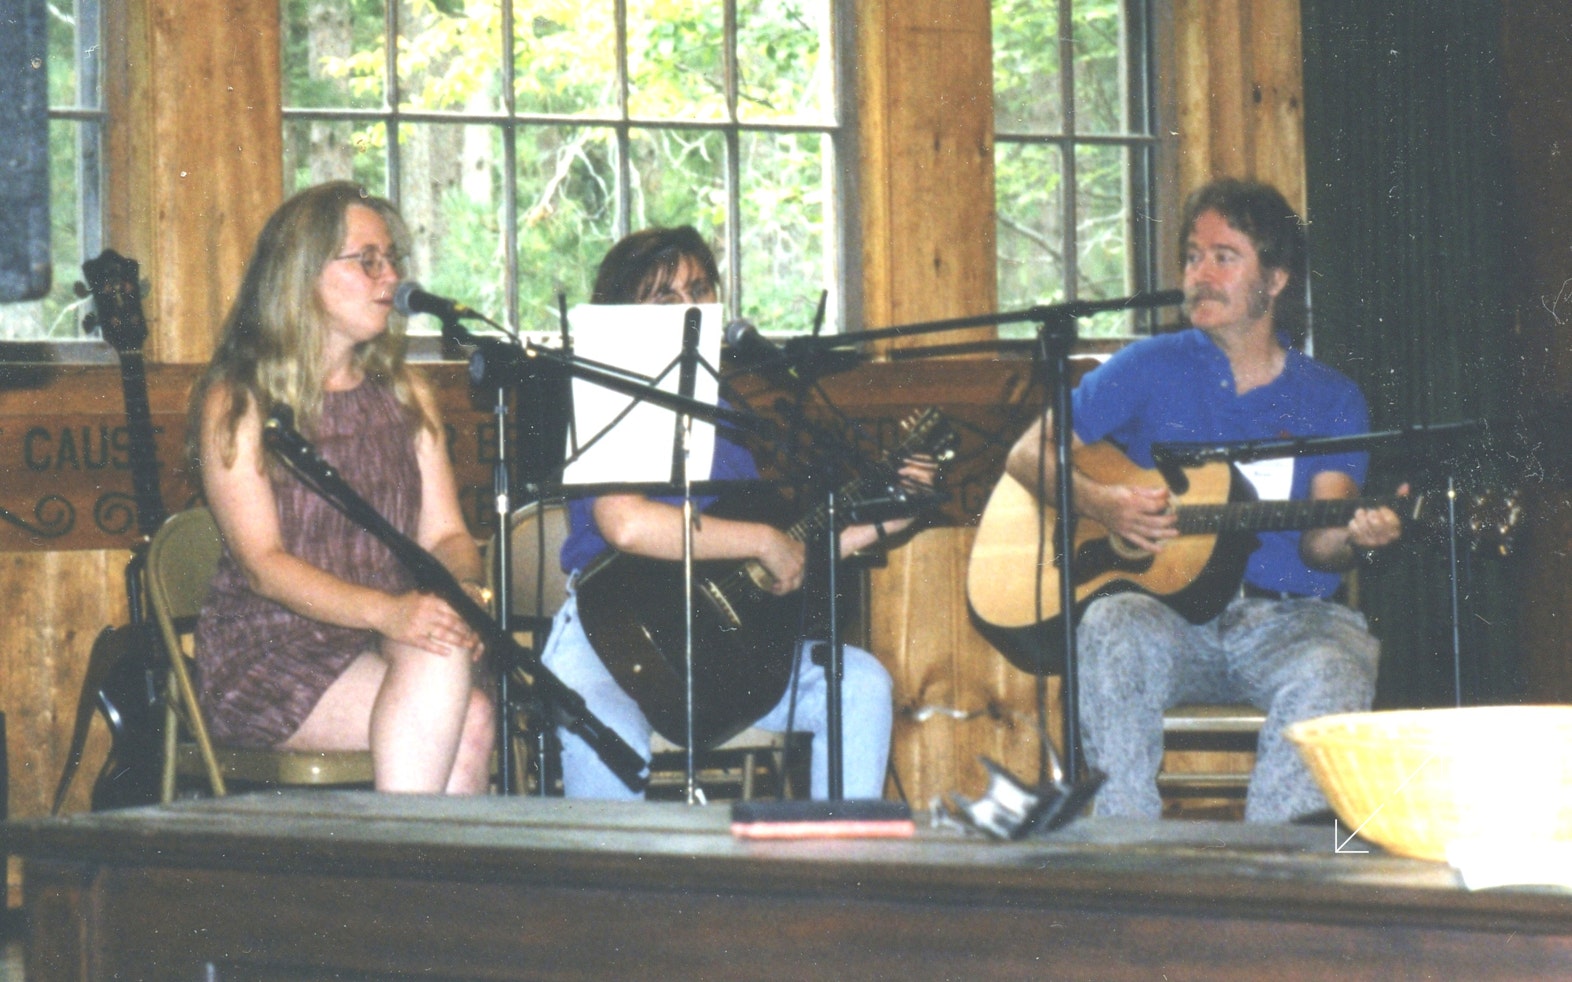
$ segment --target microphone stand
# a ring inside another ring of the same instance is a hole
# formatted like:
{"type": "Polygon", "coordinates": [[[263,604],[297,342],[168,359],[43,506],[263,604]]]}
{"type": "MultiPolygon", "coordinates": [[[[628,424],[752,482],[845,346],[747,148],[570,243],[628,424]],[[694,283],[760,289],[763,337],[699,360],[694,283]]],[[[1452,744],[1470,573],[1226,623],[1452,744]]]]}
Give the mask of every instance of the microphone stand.
{"type": "Polygon", "coordinates": [[[828,767],[827,796],[832,802],[844,799],[844,753],[843,720],[844,642],[841,631],[840,610],[840,572],[844,561],[840,555],[840,533],[849,526],[874,523],[917,514],[921,508],[944,498],[941,492],[930,492],[928,498],[909,496],[902,492],[871,499],[846,498],[846,492],[855,489],[857,482],[842,484],[836,463],[855,473],[862,456],[841,436],[808,420],[800,401],[780,400],[775,407],[787,420],[792,433],[805,434],[817,457],[808,467],[810,475],[832,475],[826,493],[825,521],[806,544],[809,558],[821,550],[824,557],[827,618],[827,640],[813,646],[813,660],[824,670],[826,681],[826,756],[828,767]]]}
{"type": "MultiPolygon", "coordinates": [[[[470,373],[473,386],[491,388],[496,393],[492,411],[496,428],[495,459],[493,466],[493,502],[497,533],[492,557],[495,615],[499,623],[510,631],[513,624],[512,595],[513,569],[510,521],[514,510],[511,487],[513,462],[509,437],[509,386],[505,380],[487,377],[485,358],[471,360],[470,373]]],[[[499,793],[506,796],[518,793],[514,779],[512,665],[500,664],[496,680],[498,698],[497,743],[499,793]]],[[[516,345],[475,335],[461,325],[458,314],[441,316],[443,339],[471,347],[516,350],[516,345]]],[[[547,761],[552,758],[545,743],[552,727],[542,727],[537,735],[541,745],[537,747],[537,794],[542,797],[550,795],[553,785],[547,761]]],[[[543,704],[538,707],[548,718],[551,714],[551,709],[543,704]]],[[[540,634],[541,624],[531,624],[532,634],[540,634]]],[[[526,384],[528,379],[521,378],[512,380],[518,387],[526,384]]],[[[538,691],[535,696],[539,704],[545,697],[538,691]]],[[[501,328],[487,318],[486,323],[501,328]]]]}
{"type": "MultiPolygon", "coordinates": [[[[1034,361],[1044,387],[1054,394],[1055,443],[1054,452],[1059,477],[1056,501],[1058,512],[1054,540],[1060,582],[1064,661],[1061,689],[1064,749],[1063,769],[1070,782],[1078,781],[1082,771],[1079,721],[1073,562],[1074,520],[1070,456],[1072,430],[1069,359],[1078,319],[1098,313],[1175,305],[1183,301],[1182,290],[1144,292],[1120,299],[1075,301],[1054,305],[1038,305],[1019,311],[972,316],[820,337],[788,339],[781,347],[789,357],[806,358],[824,350],[855,345],[872,340],[907,337],[973,327],[1032,322],[1039,324],[1034,361]]],[[[1051,750],[1045,746],[1040,756],[1040,785],[1047,785],[1051,750]]],[[[1039,716],[1045,718],[1045,688],[1039,687],[1039,716]]],[[[1046,489],[1038,488],[1040,501],[1046,489]]]]}
{"type": "MultiPolygon", "coordinates": [[[[673,444],[672,481],[682,487],[682,545],[684,613],[685,773],[685,799],[690,806],[699,802],[696,772],[694,681],[694,572],[693,539],[695,512],[689,463],[693,416],[687,412],[676,416],[673,444]]],[[[697,307],[690,307],[685,313],[678,383],[679,395],[692,400],[700,357],[698,352],[701,312],[697,307]]]]}
{"type": "Polygon", "coordinates": [[[579,733],[629,787],[642,788],[644,761],[620,736],[590,711],[582,697],[518,644],[507,629],[471,599],[451,573],[435,557],[406,536],[366,502],[316,452],[293,427],[291,409],[276,404],[264,425],[263,437],[266,447],[280,457],[302,483],[383,543],[410,572],[419,588],[437,594],[482,638],[488,649],[509,664],[522,664],[532,672],[535,686],[550,690],[553,706],[562,724],[579,733]]]}

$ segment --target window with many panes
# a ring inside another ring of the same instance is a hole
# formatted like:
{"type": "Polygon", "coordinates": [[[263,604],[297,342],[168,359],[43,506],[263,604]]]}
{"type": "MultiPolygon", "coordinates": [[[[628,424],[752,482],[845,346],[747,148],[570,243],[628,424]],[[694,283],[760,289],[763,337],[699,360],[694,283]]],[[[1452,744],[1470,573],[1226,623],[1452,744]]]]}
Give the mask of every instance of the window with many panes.
{"type": "Polygon", "coordinates": [[[392,196],[411,225],[416,245],[412,272],[425,286],[527,331],[555,329],[560,305],[587,302],[596,266],[609,246],[629,231],[652,225],[692,224],[713,244],[721,263],[728,311],[781,331],[809,328],[822,291],[842,282],[841,161],[846,157],[835,0],[421,0],[287,0],[283,5],[285,191],[347,176],[392,196]]]}
{"type": "MultiPolygon", "coordinates": [[[[1003,311],[1072,300],[1116,299],[1156,286],[1156,246],[1153,240],[1155,127],[1152,110],[1150,0],[991,0],[994,67],[997,269],[998,299],[1003,311]]],[[[1147,330],[1147,315],[1105,314],[1081,322],[1082,337],[1115,337],[1147,330]]],[[[1032,325],[1015,325],[1000,332],[1029,333],[1032,325]]]]}
{"type": "MultiPolygon", "coordinates": [[[[842,175],[852,166],[844,130],[849,78],[842,73],[849,0],[560,0],[524,5],[496,0],[283,0],[287,189],[346,175],[396,196],[418,232],[417,273],[428,287],[529,329],[553,327],[559,291],[571,303],[587,299],[590,277],[605,248],[627,231],[650,224],[692,223],[712,239],[725,269],[727,303],[771,331],[806,328],[821,291],[847,281],[842,175]]],[[[999,308],[1122,295],[1154,285],[1150,0],[992,0],[995,73],[999,308]]],[[[49,3],[50,147],[53,291],[40,301],[0,305],[0,338],[79,340],[86,303],[72,295],[82,262],[102,247],[100,0],[49,3]]],[[[1145,328],[1133,319],[1110,315],[1082,324],[1083,334],[1120,335],[1145,328]]]]}
{"type": "MultiPolygon", "coordinates": [[[[101,77],[100,0],[55,0],[47,5],[48,145],[49,162],[51,290],[40,299],[0,305],[0,338],[9,341],[83,341],[82,316],[89,311],[90,302],[76,297],[73,288],[82,278],[81,263],[101,251],[103,215],[101,154],[104,120],[101,77]]],[[[86,355],[92,346],[82,345],[76,356],[86,355]]]]}

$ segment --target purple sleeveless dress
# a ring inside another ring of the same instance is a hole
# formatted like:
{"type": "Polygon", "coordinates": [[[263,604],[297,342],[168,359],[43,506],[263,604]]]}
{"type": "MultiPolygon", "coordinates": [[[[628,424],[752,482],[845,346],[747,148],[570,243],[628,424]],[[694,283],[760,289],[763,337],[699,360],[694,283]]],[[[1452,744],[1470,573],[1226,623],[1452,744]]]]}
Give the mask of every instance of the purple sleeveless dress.
{"type": "MultiPolygon", "coordinates": [[[[316,622],[252,592],[226,545],[195,632],[199,700],[214,742],[237,747],[272,747],[295,732],[333,682],[359,654],[378,648],[378,634],[316,622]]],[[[349,392],[326,392],[321,424],[313,445],[356,493],[406,536],[415,536],[421,501],[420,475],[410,430],[390,388],[368,382],[349,392]]],[[[381,543],[285,471],[272,481],[284,549],[293,555],[347,581],[395,594],[414,586],[407,571],[381,543]]]]}

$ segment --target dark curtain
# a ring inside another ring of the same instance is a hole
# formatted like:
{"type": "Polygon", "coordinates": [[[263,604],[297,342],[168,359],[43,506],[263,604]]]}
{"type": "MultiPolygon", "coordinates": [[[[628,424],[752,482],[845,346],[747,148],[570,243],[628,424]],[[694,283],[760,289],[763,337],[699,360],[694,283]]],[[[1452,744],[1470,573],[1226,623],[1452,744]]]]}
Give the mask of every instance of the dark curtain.
{"type": "MultiPolygon", "coordinates": [[[[1479,419],[1489,428],[1466,437],[1408,439],[1374,450],[1369,493],[1389,493],[1399,481],[1411,481],[1444,516],[1447,479],[1455,479],[1463,518],[1474,511],[1468,498],[1511,484],[1511,432],[1517,371],[1506,291],[1504,149],[1498,60],[1500,8],[1494,0],[1302,0],[1313,348],[1317,357],[1341,369],[1361,385],[1370,402],[1373,429],[1380,431],[1479,419]]],[[[1487,554],[1463,553],[1459,567],[1459,616],[1454,618],[1447,541],[1416,528],[1407,542],[1360,575],[1361,606],[1384,645],[1378,707],[1451,705],[1460,678],[1464,702],[1512,702],[1521,691],[1514,639],[1516,619],[1512,562],[1487,554]]]]}

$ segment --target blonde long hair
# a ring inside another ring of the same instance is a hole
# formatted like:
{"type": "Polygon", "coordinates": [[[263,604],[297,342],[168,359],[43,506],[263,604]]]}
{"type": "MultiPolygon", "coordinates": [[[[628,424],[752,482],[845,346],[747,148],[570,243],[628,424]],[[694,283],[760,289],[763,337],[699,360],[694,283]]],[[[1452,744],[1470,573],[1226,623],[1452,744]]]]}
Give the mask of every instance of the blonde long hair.
{"type": "MultiPolygon", "coordinates": [[[[233,465],[237,425],[254,402],[264,417],[279,403],[294,409],[296,428],[310,439],[320,421],[324,395],[323,341],[327,318],[317,287],[324,266],[336,256],[345,239],[348,209],[354,205],[370,208],[385,220],[396,254],[408,256],[411,236],[392,203],[349,181],[333,181],[302,190],[283,203],[269,219],[259,237],[235,301],[227,315],[213,359],[192,392],[187,433],[187,453],[195,468],[200,469],[202,410],[209,392],[217,385],[229,391],[230,403],[219,443],[224,466],[233,465]]],[[[407,319],[394,311],[386,332],[355,349],[355,363],[369,381],[390,386],[409,419],[412,431],[421,426],[436,430],[416,399],[405,360],[407,319]]]]}

